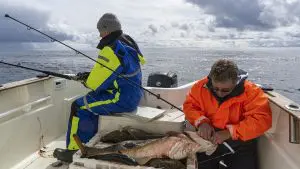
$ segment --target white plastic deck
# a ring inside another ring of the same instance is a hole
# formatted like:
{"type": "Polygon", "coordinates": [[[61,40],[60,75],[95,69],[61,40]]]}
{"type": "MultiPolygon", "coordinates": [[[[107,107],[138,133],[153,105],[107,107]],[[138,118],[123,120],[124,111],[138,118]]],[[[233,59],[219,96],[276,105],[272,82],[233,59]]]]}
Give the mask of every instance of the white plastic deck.
{"type": "MultiPolygon", "coordinates": [[[[61,136],[61,137],[51,143],[47,145],[46,145],[45,149],[42,150],[45,152],[40,153],[40,151],[38,151],[34,153],[14,167],[11,169],[52,169],[51,164],[57,161],[52,155],[55,148],[65,148],[65,136],[61,136]]],[[[55,169],[63,169],[63,165],[62,167],[55,169]]]]}

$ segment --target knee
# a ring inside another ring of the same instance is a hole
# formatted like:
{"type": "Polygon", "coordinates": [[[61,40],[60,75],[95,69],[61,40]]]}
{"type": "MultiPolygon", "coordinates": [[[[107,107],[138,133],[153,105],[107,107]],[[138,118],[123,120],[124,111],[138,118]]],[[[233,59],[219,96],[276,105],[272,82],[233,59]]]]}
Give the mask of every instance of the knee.
{"type": "Polygon", "coordinates": [[[78,109],[79,107],[78,103],[76,102],[78,100],[76,100],[74,101],[73,101],[71,105],[71,109],[78,109]]]}

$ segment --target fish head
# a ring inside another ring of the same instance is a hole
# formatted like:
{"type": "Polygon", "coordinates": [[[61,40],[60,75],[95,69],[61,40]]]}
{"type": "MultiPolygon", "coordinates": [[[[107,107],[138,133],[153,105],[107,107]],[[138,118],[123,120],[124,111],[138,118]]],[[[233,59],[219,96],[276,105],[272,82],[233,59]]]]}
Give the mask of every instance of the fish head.
{"type": "Polygon", "coordinates": [[[198,148],[197,152],[204,152],[207,154],[205,155],[210,155],[214,153],[217,148],[218,145],[214,144],[209,141],[202,138],[195,132],[191,131],[185,131],[185,133],[192,141],[197,142],[195,143],[202,145],[198,148]]]}

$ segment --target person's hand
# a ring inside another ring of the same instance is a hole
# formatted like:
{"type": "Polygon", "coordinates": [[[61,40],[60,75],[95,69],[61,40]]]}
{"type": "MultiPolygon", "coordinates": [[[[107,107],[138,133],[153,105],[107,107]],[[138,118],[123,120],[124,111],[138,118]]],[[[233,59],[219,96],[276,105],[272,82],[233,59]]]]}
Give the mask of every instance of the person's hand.
{"type": "Polygon", "coordinates": [[[85,87],[89,89],[90,89],[87,85],[86,81],[83,81],[81,82],[84,86],[85,87]]]}
{"type": "Polygon", "coordinates": [[[198,129],[197,134],[204,139],[207,140],[211,141],[211,140],[213,137],[215,133],[215,131],[213,127],[208,123],[204,123],[202,124],[198,127],[198,129]]]}
{"type": "Polygon", "coordinates": [[[216,132],[213,137],[211,141],[213,142],[211,143],[217,144],[221,144],[226,140],[232,137],[231,136],[231,135],[229,131],[227,130],[223,130],[216,132]]]}
{"type": "Polygon", "coordinates": [[[74,79],[78,81],[83,81],[84,83],[87,79],[90,73],[91,72],[80,72],[78,73],[77,73],[74,79]]]}

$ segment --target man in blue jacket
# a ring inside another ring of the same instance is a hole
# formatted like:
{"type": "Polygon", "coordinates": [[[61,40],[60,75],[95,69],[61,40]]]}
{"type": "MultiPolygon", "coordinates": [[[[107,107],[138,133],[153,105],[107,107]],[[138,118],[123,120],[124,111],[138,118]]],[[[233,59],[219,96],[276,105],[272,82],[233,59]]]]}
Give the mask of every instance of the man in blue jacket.
{"type": "MultiPolygon", "coordinates": [[[[123,34],[119,20],[113,13],[105,13],[100,19],[97,24],[101,39],[97,47],[100,50],[98,56],[97,62],[89,73],[84,74],[80,77],[84,80],[84,85],[92,91],[83,96],[72,103],[66,139],[67,147],[68,150],[78,150],[79,148],[73,138],[73,134],[77,134],[82,142],[85,143],[89,141],[96,133],[98,128],[98,115],[110,115],[114,113],[129,112],[136,109],[142,96],[143,91],[140,87],[135,85],[135,84],[142,85],[142,74],[140,65],[145,63],[143,56],[134,40],[129,35],[123,34]]],[[[53,153],[58,159],[65,158],[60,150],[53,153]]]]}

